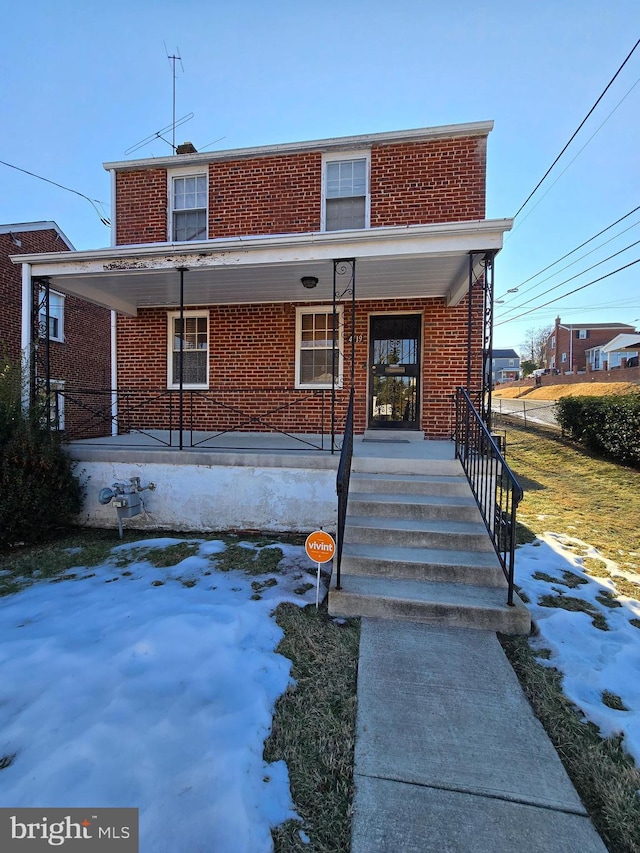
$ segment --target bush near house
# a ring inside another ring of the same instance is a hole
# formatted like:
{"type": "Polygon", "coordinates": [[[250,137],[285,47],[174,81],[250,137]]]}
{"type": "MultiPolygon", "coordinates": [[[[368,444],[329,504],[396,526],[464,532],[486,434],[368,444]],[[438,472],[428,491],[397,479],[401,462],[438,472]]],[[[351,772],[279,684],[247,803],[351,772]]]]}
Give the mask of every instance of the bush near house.
{"type": "Polygon", "coordinates": [[[54,528],[71,522],[81,507],[81,487],[73,474],[71,462],[62,449],[60,436],[50,432],[39,411],[24,414],[21,405],[21,387],[19,371],[5,359],[0,359],[0,549],[19,542],[34,542],[44,539],[54,528]]]}
{"type": "Polygon", "coordinates": [[[564,433],[573,439],[582,443],[589,449],[622,464],[640,468],[640,392],[617,397],[588,397],[584,396],[564,397],[556,402],[556,418],[564,433]]]}

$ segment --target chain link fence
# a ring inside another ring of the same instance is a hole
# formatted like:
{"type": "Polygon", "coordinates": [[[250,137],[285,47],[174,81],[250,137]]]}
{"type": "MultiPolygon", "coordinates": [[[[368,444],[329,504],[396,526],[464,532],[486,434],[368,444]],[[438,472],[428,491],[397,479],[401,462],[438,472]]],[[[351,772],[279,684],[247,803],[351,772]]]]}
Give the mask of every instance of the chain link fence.
{"type": "Polygon", "coordinates": [[[553,429],[560,430],[555,413],[556,401],[539,401],[519,399],[499,399],[492,398],[492,413],[499,415],[503,422],[516,424],[525,428],[542,426],[553,429]]]}

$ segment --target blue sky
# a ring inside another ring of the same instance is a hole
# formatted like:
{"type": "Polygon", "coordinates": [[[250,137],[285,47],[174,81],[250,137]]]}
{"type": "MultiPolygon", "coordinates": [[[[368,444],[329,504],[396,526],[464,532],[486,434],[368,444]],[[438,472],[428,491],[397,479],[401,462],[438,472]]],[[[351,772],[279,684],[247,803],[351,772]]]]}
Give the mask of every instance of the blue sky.
{"type": "MultiPolygon", "coordinates": [[[[487,217],[512,217],[596,100],[640,35],[640,7],[636,0],[545,0],[525,6],[515,2],[454,0],[442,5],[426,0],[323,0],[322,4],[285,0],[123,2],[35,1],[5,7],[0,42],[0,103],[3,120],[0,158],[108,203],[110,182],[101,162],[127,159],[124,151],[172,122],[172,76],[164,45],[173,53],[179,48],[184,67],[177,78],[177,118],[193,111],[195,118],[177,130],[177,141],[190,140],[198,147],[228,148],[491,119],[496,123],[489,139],[487,217]]],[[[577,138],[517,222],[497,260],[496,289],[498,297],[640,204],[639,117],[640,109],[640,46],[577,138]],[[567,165],[567,171],[543,198],[544,193],[567,165]]],[[[640,239],[640,210],[559,267],[614,235],[616,239],[532,291],[538,277],[497,307],[494,345],[519,347],[527,329],[550,325],[557,313],[567,322],[640,321],[640,264],[516,321],[502,322],[640,257],[639,244],[544,297],[541,292],[640,239]]],[[[109,233],[87,201],[0,164],[0,223],[54,219],[79,250],[109,245],[109,233]]],[[[168,145],[158,139],[131,157],[169,154],[168,145]]]]}

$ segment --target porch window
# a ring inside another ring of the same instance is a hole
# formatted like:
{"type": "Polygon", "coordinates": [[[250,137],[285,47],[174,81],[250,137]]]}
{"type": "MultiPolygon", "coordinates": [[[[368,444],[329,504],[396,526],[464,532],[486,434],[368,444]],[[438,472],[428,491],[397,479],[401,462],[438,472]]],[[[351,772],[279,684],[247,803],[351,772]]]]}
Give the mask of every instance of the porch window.
{"type": "Polygon", "coordinates": [[[180,354],[181,338],[183,342],[183,387],[189,389],[208,388],[209,342],[209,319],[208,312],[193,312],[185,311],[183,321],[184,331],[182,327],[179,313],[173,313],[169,315],[168,388],[180,388],[180,354]]]}
{"type": "Polygon", "coordinates": [[[312,308],[298,308],[296,322],[296,368],[295,388],[331,388],[334,377],[336,386],[340,386],[342,381],[342,367],[343,363],[342,352],[343,339],[342,334],[342,310],[340,306],[334,319],[332,307],[321,306],[312,308]],[[334,335],[336,341],[335,360],[332,365],[334,335]]]}
{"type": "Polygon", "coordinates": [[[323,230],[330,231],[366,228],[369,223],[369,200],[368,185],[369,157],[368,152],[364,152],[355,157],[344,158],[344,155],[325,157],[323,181],[324,189],[323,230]]]}
{"type": "MultiPolygon", "coordinates": [[[[51,291],[49,292],[49,313],[48,334],[49,340],[60,342],[64,342],[64,295],[51,291]]],[[[40,337],[47,337],[46,297],[44,289],[39,292],[39,319],[40,337]]]]}
{"type": "Polygon", "coordinates": [[[196,175],[174,176],[172,180],[172,238],[174,242],[181,242],[201,240],[207,239],[207,175],[196,175]]]}

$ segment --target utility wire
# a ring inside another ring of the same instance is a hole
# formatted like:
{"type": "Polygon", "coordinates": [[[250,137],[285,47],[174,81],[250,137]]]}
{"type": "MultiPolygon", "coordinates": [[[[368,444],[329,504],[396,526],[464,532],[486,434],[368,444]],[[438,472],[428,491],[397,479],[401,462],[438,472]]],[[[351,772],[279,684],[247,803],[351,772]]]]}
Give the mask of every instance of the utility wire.
{"type": "Polygon", "coordinates": [[[14,165],[0,159],[1,164],[18,171],[46,182],[77,195],[89,201],[100,220],[105,226],[109,227],[111,223],[104,211],[105,203],[97,199],[93,199],[82,193],[49,179],[36,174],[32,172],[14,165]],[[102,212],[98,209],[97,205],[102,206],[102,212]]]}
{"type": "Polygon", "coordinates": [[[540,204],[585,149],[587,147],[633,90],[640,82],[640,77],[635,82],[586,141],[556,178],[521,220],[516,224],[511,233],[515,231],[524,223],[540,204]]]}
{"type": "MultiPolygon", "coordinates": [[[[553,267],[603,234],[639,210],[640,210],[640,205],[639,205],[597,233],[562,256],[520,283],[517,287],[518,289],[553,267]]],[[[499,299],[508,294],[506,292],[498,297],[499,299]]]]}
{"type": "Polygon", "coordinates": [[[534,188],[515,214],[514,219],[516,218],[534,195],[577,135],[596,108],[633,54],[640,43],[640,38],[635,44],[605,88],[578,127],[534,188]]]}
{"type": "Polygon", "coordinates": [[[604,275],[567,293],[553,299],[539,306],[530,309],[517,316],[503,320],[495,324],[496,326],[511,322],[546,307],[588,287],[611,276],[620,272],[640,262],[640,257],[626,265],[604,275]]]}
{"type": "MultiPolygon", "coordinates": [[[[600,249],[604,246],[613,241],[616,240],[628,231],[636,227],[640,222],[639,220],[633,224],[589,251],[580,256],[573,261],[536,283],[527,288],[516,296],[515,295],[511,301],[516,301],[526,294],[536,289],[541,286],[546,282],[558,275],[562,272],[565,271],[577,263],[600,249]]],[[[612,256],[604,260],[607,260],[614,255],[612,256]]],[[[541,296],[545,294],[538,294],[541,296]]],[[[587,269],[582,272],[588,271],[587,269]]]]}
{"type": "Polygon", "coordinates": [[[638,240],[591,266],[555,285],[537,296],[531,298],[519,305],[506,309],[508,314],[518,310],[538,298],[540,298],[555,290],[569,282],[592,270],[598,266],[610,260],[618,255],[639,244],[640,240],[638,240]]]}

